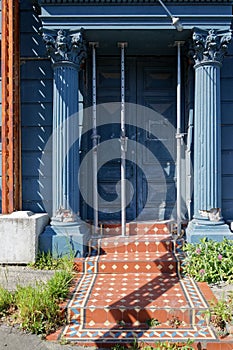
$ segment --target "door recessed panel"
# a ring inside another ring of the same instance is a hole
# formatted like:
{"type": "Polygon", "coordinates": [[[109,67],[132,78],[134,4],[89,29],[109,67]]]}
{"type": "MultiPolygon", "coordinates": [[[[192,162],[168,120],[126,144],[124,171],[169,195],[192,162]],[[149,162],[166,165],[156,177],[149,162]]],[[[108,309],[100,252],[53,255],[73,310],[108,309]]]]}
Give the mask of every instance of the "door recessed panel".
{"type": "MultiPolygon", "coordinates": [[[[135,103],[135,108],[131,106],[126,106],[126,135],[131,143],[128,147],[126,169],[127,189],[127,203],[126,213],[127,221],[137,220],[159,220],[170,219],[176,200],[175,168],[176,148],[175,128],[176,124],[176,67],[174,58],[133,58],[126,58],[126,102],[135,103]]],[[[119,221],[121,217],[121,203],[120,182],[121,178],[120,143],[120,126],[121,116],[120,112],[121,88],[120,56],[116,58],[101,58],[97,60],[97,104],[113,102],[119,102],[118,107],[112,105],[110,111],[108,104],[98,109],[97,118],[104,118],[106,124],[98,129],[101,143],[108,140],[118,140],[119,144],[114,143],[113,149],[110,144],[106,152],[114,155],[113,159],[99,166],[98,175],[98,190],[100,198],[99,205],[99,219],[103,221],[112,220],[119,221]],[[112,117],[108,119],[109,115],[114,116],[114,123],[112,117]],[[116,151],[116,147],[120,149],[118,154],[116,151]]],[[[89,219],[93,215],[89,208],[89,219]]]]}

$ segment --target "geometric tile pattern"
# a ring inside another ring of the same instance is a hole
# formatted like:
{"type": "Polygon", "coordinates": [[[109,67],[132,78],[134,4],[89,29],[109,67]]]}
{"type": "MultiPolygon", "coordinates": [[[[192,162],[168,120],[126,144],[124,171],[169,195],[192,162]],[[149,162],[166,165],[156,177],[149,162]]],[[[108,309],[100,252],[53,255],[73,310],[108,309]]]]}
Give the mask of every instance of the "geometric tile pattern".
{"type": "Polygon", "coordinates": [[[141,252],[154,252],[156,253],[161,252],[165,252],[170,251],[171,253],[173,247],[170,235],[166,234],[160,235],[152,235],[154,236],[143,234],[145,235],[129,236],[124,237],[118,236],[105,237],[95,240],[95,244],[97,245],[98,253],[99,255],[102,248],[102,253],[112,253],[116,252],[120,253],[141,252]]]}
{"type": "MultiPolygon", "coordinates": [[[[131,222],[126,224],[126,235],[150,234],[166,234],[171,232],[171,226],[173,223],[172,221],[168,221],[160,222],[149,221],[145,222],[131,222]]],[[[101,233],[108,236],[113,235],[117,235],[121,234],[121,227],[119,223],[113,223],[108,222],[105,224],[104,222],[101,226],[101,233]]]]}
{"type": "Polygon", "coordinates": [[[175,253],[173,246],[172,238],[168,231],[169,226],[165,223],[159,226],[152,223],[135,224],[127,225],[129,235],[125,237],[120,236],[120,229],[118,225],[112,224],[107,231],[108,236],[102,236],[93,238],[90,243],[90,253],[83,263],[83,271],[77,284],[72,298],[67,306],[68,324],[63,330],[60,336],[69,341],[84,345],[108,344],[109,346],[118,343],[130,343],[136,339],[149,343],[161,340],[179,340],[192,339],[196,341],[217,340],[216,336],[212,329],[206,324],[202,315],[208,305],[197,284],[189,277],[181,277],[179,269],[180,249],[181,242],[176,242],[175,253]],[[153,318],[158,320],[160,324],[153,328],[149,328],[147,322],[153,318]],[[175,327],[174,319],[179,321],[179,327],[175,327]]]}

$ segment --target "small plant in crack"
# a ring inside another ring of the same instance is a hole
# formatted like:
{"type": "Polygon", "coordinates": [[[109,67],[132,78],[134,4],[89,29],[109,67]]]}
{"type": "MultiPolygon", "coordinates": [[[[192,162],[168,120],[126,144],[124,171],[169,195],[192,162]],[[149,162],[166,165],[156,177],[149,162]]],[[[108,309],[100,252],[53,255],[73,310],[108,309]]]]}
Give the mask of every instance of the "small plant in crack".
{"type": "Polygon", "coordinates": [[[147,320],[146,319],[146,324],[150,327],[148,328],[153,328],[157,327],[161,324],[158,319],[152,318],[147,320]]]}
{"type": "Polygon", "coordinates": [[[172,328],[176,328],[176,329],[180,327],[182,325],[182,321],[180,320],[178,316],[173,315],[171,319],[169,320],[169,324],[172,328]]]}

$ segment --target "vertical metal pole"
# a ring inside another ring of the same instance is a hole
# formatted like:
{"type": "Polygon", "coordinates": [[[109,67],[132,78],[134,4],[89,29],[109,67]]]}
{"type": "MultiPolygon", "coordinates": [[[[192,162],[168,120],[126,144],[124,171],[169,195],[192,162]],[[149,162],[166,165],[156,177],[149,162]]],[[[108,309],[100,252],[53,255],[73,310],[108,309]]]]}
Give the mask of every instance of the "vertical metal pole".
{"type": "Polygon", "coordinates": [[[92,106],[93,113],[92,118],[92,129],[93,133],[92,134],[93,156],[93,200],[94,228],[94,234],[98,234],[98,228],[99,230],[98,223],[98,184],[97,175],[98,167],[97,160],[98,162],[97,155],[98,140],[99,136],[97,134],[97,113],[96,104],[97,106],[96,97],[96,48],[98,47],[98,43],[96,42],[91,42],[90,45],[92,48],[92,106]]]}
{"type": "Polygon", "coordinates": [[[118,43],[118,47],[122,48],[121,49],[121,228],[122,236],[125,236],[126,232],[126,161],[127,141],[125,129],[125,47],[127,47],[127,43],[125,42],[120,42],[122,43],[118,43]]]}
{"type": "Polygon", "coordinates": [[[176,135],[177,145],[177,236],[179,237],[181,233],[181,144],[183,135],[181,133],[181,42],[176,42],[177,48],[177,131],[176,135]]]}

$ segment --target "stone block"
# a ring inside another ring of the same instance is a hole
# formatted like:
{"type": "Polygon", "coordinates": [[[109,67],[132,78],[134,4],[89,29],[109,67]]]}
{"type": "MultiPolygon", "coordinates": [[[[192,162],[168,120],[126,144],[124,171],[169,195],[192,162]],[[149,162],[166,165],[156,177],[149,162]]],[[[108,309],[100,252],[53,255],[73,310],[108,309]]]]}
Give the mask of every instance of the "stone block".
{"type": "Polygon", "coordinates": [[[49,221],[49,217],[47,213],[35,214],[29,211],[18,211],[11,214],[4,214],[0,215],[0,240],[1,244],[0,255],[0,263],[9,264],[24,264],[35,261],[38,251],[38,238],[40,234],[49,221]]]}

